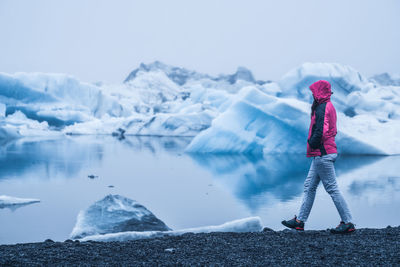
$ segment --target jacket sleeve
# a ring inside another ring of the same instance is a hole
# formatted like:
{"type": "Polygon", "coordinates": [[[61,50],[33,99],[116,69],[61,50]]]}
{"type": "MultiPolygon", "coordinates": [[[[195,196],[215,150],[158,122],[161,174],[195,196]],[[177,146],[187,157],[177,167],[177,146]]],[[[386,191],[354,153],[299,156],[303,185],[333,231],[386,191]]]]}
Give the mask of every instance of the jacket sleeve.
{"type": "Polygon", "coordinates": [[[323,130],[325,117],[325,110],[326,104],[324,103],[325,104],[321,104],[317,107],[315,112],[316,120],[312,134],[308,142],[311,148],[316,149],[320,147],[323,134],[323,130]]]}

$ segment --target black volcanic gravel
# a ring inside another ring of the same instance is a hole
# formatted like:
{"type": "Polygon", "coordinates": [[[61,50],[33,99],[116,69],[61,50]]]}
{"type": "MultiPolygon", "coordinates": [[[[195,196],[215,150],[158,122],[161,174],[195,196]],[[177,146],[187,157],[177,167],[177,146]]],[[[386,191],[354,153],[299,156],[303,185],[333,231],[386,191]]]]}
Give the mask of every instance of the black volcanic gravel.
{"type": "Polygon", "coordinates": [[[185,234],[181,236],[170,236],[158,238],[120,242],[80,242],[76,241],[54,242],[50,240],[43,242],[0,246],[0,266],[93,266],[116,265],[120,266],[155,265],[207,265],[246,266],[267,265],[280,266],[295,265],[318,266],[328,265],[333,266],[400,266],[400,227],[389,227],[384,229],[360,229],[349,235],[334,235],[326,231],[316,231],[294,232],[288,230],[275,232],[267,229],[263,232],[255,233],[235,233],[185,234]]]}

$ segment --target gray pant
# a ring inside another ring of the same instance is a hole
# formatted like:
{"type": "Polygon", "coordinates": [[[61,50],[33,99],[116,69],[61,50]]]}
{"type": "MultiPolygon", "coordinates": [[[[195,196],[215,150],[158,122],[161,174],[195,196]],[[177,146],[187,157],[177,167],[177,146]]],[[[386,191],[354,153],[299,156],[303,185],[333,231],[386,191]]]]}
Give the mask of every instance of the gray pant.
{"type": "Polygon", "coordinates": [[[306,221],[310,213],[316,194],[316,190],[318,186],[321,180],[325,189],[330,195],[338,211],[342,221],[346,223],[351,222],[352,218],[348,207],[346,202],[340,192],[337,185],[334,164],[338,154],[329,154],[321,157],[319,156],[313,158],[309,172],[307,177],[304,183],[304,193],[303,200],[298,218],[300,220],[304,222],[306,221]]]}

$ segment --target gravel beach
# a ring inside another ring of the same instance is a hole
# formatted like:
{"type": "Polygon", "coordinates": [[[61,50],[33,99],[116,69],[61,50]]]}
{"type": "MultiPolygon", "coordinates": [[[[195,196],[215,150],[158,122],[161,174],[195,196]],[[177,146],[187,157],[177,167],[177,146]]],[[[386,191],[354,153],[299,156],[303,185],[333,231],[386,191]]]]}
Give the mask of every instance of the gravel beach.
{"type": "Polygon", "coordinates": [[[50,240],[43,242],[0,246],[0,266],[94,266],[117,265],[121,266],[156,265],[207,265],[246,266],[269,265],[279,266],[296,265],[319,266],[325,265],[334,266],[400,266],[400,227],[388,227],[384,229],[358,229],[355,233],[347,235],[334,235],[326,231],[316,231],[294,232],[289,230],[275,231],[266,228],[263,232],[253,233],[235,233],[185,234],[181,236],[167,236],[159,238],[120,242],[82,242],[67,240],[63,242],[54,242],[50,240]]]}

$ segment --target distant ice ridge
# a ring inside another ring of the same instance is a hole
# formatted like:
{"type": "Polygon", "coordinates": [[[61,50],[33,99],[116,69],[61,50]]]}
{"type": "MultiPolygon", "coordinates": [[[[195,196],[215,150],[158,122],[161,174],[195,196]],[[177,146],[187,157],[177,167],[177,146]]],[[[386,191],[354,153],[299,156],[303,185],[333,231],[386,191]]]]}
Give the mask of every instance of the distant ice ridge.
{"type": "Polygon", "coordinates": [[[387,73],[380,73],[382,74],[375,75],[370,78],[373,82],[377,83],[384,86],[400,86],[400,76],[399,74],[395,75],[387,73]]]}
{"type": "Polygon", "coordinates": [[[334,92],[332,100],[338,112],[338,145],[341,153],[368,154],[398,154],[400,150],[397,145],[400,119],[400,88],[397,77],[386,74],[377,75],[367,79],[351,67],[333,63],[307,63],[289,72],[277,82],[256,80],[250,71],[240,66],[235,74],[227,75],[211,76],[182,68],[169,66],[157,61],[150,64],[142,64],[135,70],[120,84],[90,84],[81,82],[67,75],[34,73],[0,74],[0,140],[13,139],[23,136],[66,134],[100,134],[176,136],[197,136],[188,149],[192,152],[251,153],[304,153],[305,142],[304,138],[309,122],[309,111],[312,99],[308,86],[321,78],[330,81],[334,92]],[[293,119],[289,114],[300,117],[293,119]]]}
{"type": "Polygon", "coordinates": [[[38,199],[31,199],[12,197],[13,196],[0,195],[0,209],[7,208],[14,210],[20,207],[31,204],[40,202],[40,200],[38,199]]]}
{"type": "Polygon", "coordinates": [[[151,212],[137,202],[128,198],[118,195],[107,195],[107,196],[91,205],[88,209],[79,213],[76,224],[71,233],[71,238],[77,239],[93,235],[132,231],[147,231],[151,230],[166,231],[171,230],[166,225],[151,212]]]}
{"type": "Polygon", "coordinates": [[[250,217],[248,218],[241,219],[228,222],[221,225],[213,226],[208,226],[178,230],[170,231],[149,231],[141,232],[133,231],[100,235],[87,236],[87,237],[80,239],[80,241],[90,241],[88,240],[97,241],[107,242],[114,241],[123,241],[159,237],[170,235],[174,236],[181,235],[187,233],[200,233],[223,232],[259,232],[263,229],[260,217],[250,217]]]}

